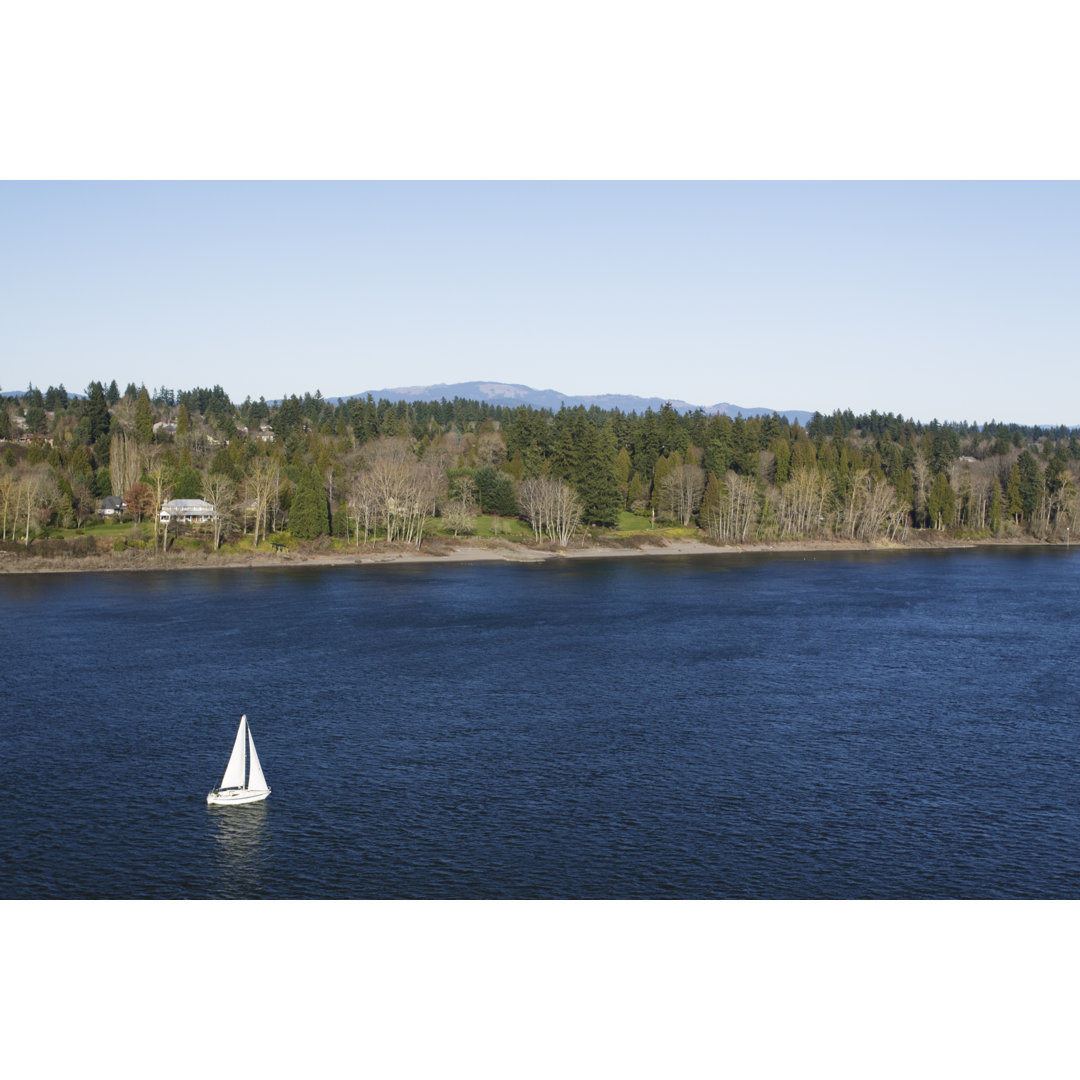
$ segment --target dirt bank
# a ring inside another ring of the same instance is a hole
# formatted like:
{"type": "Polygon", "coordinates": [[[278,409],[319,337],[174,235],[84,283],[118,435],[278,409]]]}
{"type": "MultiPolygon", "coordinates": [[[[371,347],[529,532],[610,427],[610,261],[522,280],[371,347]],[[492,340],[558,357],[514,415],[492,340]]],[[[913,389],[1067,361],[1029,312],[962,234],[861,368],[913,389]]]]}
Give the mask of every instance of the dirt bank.
{"type": "Polygon", "coordinates": [[[716,545],[703,539],[676,539],[641,534],[629,537],[610,537],[589,545],[574,544],[564,549],[549,545],[533,545],[501,539],[429,539],[419,549],[411,545],[376,543],[347,551],[335,550],[324,544],[294,544],[286,552],[172,551],[167,554],[143,549],[104,550],[83,548],[80,554],[67,553],[55,545],[39,547],[32,543],[28,550],[8,543],[0,553],[0,573],[57,573],[203,569],[256,569],[281,567],[456,562],[542,562],[547,560],[671,556],[722,556],[759,552],[808,552],[952,549],[980,546],[1049,546],[1028,540],[955,540],[940,535],[921,537],[903,544],[869,544],[852,541],[801,541],[733,546],[716,545]]]}

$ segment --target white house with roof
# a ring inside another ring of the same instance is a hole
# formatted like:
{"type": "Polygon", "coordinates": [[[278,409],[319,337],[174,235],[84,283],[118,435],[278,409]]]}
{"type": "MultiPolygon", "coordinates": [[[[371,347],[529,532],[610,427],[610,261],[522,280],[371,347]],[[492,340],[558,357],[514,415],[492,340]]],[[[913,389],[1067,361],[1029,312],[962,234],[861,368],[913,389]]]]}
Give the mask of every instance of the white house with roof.
{"type": "Polygon", "coordinates": [[[160,521],[167,522],[200,523],[212,520],[216,514],[214,505],[200,499],[173,499],[167,501],[162,505],[160,513],[160,521]]]}

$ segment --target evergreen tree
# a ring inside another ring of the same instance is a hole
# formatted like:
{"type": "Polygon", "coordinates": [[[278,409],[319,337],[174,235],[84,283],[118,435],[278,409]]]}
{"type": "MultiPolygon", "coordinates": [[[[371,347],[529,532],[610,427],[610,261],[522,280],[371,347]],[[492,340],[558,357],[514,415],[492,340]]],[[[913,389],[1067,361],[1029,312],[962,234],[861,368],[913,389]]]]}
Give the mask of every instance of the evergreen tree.
{"type": "Polygon", "coordinates": [[[655,511],[658,507],[663,481],[666,476],[683,464],[681,455],[677,451],[673,454],[659,458],[655,465],[652,478],[650,507],[655,511]]]}
{"type": "Polygon", "coordinates": [[[553,477],[565,480],[573,484],[580,474],[580,467],[582,434],[588,422],[584,420],[584,410],[580,409],[569,415],[565,410],[561,411],[557,419],[562,424],[550,458],[550,470],[553,477]]]}
{"type": "Polygon", "coordinates": [[[706,471],[719,477],[725,475],[731,466],[735,456],[733,423],[727,415],[720,415],[708,429],[704,465],[706,471]]]}
{"type": "Polygon", "coordinates": [[[956,495],[944,473],[939,472],[935,476],[928,502],[928,508],[932,527],[940,529],[949,527],[952,522],[956,504],[956,495]]]}
{"type": "Polygon", "coordinates": [[[609,428],[599,432],[592,423],[586,422],[582,429],[583,445],[581,449],[578,477],[575,486],[583,504],[583,520],[587,523],[611,527],[617,523],[619,514],[619,484],[617,462],[617,450],[613,433],[609,428]]]}
{"type": "Polygon", "coordinates": [[[679,415],[670,403],[665,403],[661,408],[658,420],[661,453],[670,454],[676,452],[684,454],[689,442],[688,434],[679,415]]]}
{"type": "Polygon", "coordinates": [[[27,429],[30,434],[44,435],[47,429],[48,421],[45,408],[38,405],[33,405],[26,409],[25,417],[26,421],[27,429]]]}
{"type": "Polygon", "coordinates": [[[184,465],[177,470],[173,486],[173,497],[181,499],[190,499],[199,498],[202,493],[202,475],[200,471],[189,463],[184,465]]]}
{"type": "Polygon", "coordinates": [[[108,403],[101,383],[95,381],[90,384],[87,391],[86,415],[89,421],[89,444],[96,446],[100,441],[103,445],[106,462],[108,451],[108,438],[110,430],[111,420],[108,403]]]}
{"type": "Polygon", "coordinates": [[[299,539],[313,539],[328,532],[330,523],[328,503],[321,483],[306,471],[301,478],[291,504],[288,522],[288,528],[291,535],[299,539]]]}
{"type": "Polygon", "coordinates": [[[703,524],[715,515],[717,508],[723,500],[724,494],[723,488],[715,474],[709,472],[699,511],[699,521],[703,524]]]}
{"type": "Polygon", "coordinates": [[[791,463],[791,447],[787,440],[781,437],[773,440],[771,448],[775,458],[775,483],[780,486],[787,482],[790,477],[791,463]]]}
{"type": "Polygon", "coordinates": [[[345,539],[347,540],[349,535],[349,528],[346,508],[342,505],[334,512],[331,522],[331,534],[334,538],[345,539]]]}
{"type": "Polygon", "coordinates": [[[476,469],[473,475],[476,486],[479,505],[482,513],[503,516],[514,516],[518,509],[512,481],[508,475],[492,465],[485,465],[476,469]]]}
{"type": "Polygon", "coordinates": [[[292,435],[302,433],[303,427],[303,418],[300,400],[294,395],[282,399],[271,421],[271,425],[276,437],[286,444],[292,435]]]}
{"type": "Polygon", "coordinates": [[[635,513],[644,512],[648,507],[649,487],[641,475],[635,472],[629,482],[627,494],[627,507],[635,513]]]}
{"type": "Polygon", "coordinates": [[[136,442],[142,445],[147,445],[153,440],[153,413],[149,394],[144,385],[138,393],[135,409],[135,432],[136,442]]]}
{"type": "Polygon", "coordinates": [[[501,468],[516,481],[520,482],[524,474],[524,461],[520,452],[516,452],[513,457],[502,465],[501,468]]]}
{"type": "Polygon", "coordinates": [[[1061,491],[1069,479],[1068,460],[1064,447],[1058,447],[1046,468],[1045,477],[1045,483],[1046,489],[1050,494],[1054,495],[1061,491]]]}
{"type": "Polygon", "coordinates": [[[1028,519],[1032,517],[1041,503],[1043,491],[1043,476],[1037,460],[1029,450],[1025,449],[1020,455],[1016,463],[1020,475],[1019,490],[1023,516],[1028,519]]]}
{"type": "Polygon", "coordinates": [[[634,471],[645,477],[651,476],[657,460],[661,453],[659,428],[655,414],[650,408],[646,410],[631,439],[632,464],[634,471]]]}

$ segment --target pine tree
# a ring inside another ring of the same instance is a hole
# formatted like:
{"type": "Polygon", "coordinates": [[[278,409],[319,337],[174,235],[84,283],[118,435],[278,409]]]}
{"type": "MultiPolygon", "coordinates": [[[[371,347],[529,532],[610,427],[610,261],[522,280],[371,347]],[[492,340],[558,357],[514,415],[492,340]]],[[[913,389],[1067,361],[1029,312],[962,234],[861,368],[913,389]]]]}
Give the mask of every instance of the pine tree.
{"type": "Polygon", "coordinates": [[[1047,466],[1045,474],[1045,483],[1047,491],[1052,495],[1060,492],[1069,479],[1067,455],[1063,447],[1059,447],[1047,466]]]}
{"type": "Polygon", "coordinates": [[[349,528],[346,508],[342,504],[334,513],[331,522],[331,534],[333,537],[348,540],[349,534],[349,528]]]}
{"type": "Polygon", "coordinates": [[[670,455],[662,457],[657,460],[653,472],[651,494],[651,508],[655,511],[658,507],[664,477],[683,464],[681,455],[677,451],[670,455]]]}
{"type": "Polygon", "coordinates": [[[1043,476],[1037,460],[1031,452],[1025,449],[1020,455],[1016,463],[1020,477],[1020,498],[1024,517],[1030,519],[1034,515],[1042,500],[1043,490],[1043,476]]]}
{"type": "Polygon", "coordinates": [[[101,383],[94,381],[88,388],[88,396],[86,412],[89,422],[89,444],[93,445],[101,441],[107,456],[108,436],[110,431],[111,419],[108,403],[101,383]]]}
{"type": "Polygon", "coordinates": [[[951,525],[956,505],[956,495],[943,472],[938,472],[935,476],[928,502],[928,507],[932,527],[940,529],[951,525]]]}
{"type": "Polygon", "coordinates": [[[735,454],[733,421],[726,415],[721,415],[708,428],[704,465],[706,471],[717,476],[725,475],[733,462],[735,454]]]}
{"type": "Polygon", "coordinates": [[[791,446],[785,438],[780,437],[773,440],[771,448],[775,458],[775,484],[781,485],[787,482],[790,477],[791,465],[791,446]]]}
{"type": "Polygon", "coordinates": [[[583,503],[583,519],[586,523],[612,527],[617,523],[619,514],[619,481],[617,467],[617,449],[613,433],[609,428],[599,432],[592,423],[586,420],[581,427],[582,444],[580,451],[578,476],[574,485],[583,503]]]}
{"type": "Polygon", "coordinates": [[[291,535],[299,539],[313,539],[328,532],[330,523],[328,503],[321,484],[309,473],[305,472],[301,478],[292,502],[289,513],[288,528],[291,535]]]}
{"type": "Polygon", "coordinates": [[[149,395],[144,385],[137,396],[135,411],[135,432],[137,444],[147,445],[153,440],[153,413],[149,395]]]}
{"type": "Polygon", "coordinates": [[[646,409],[643,417],[638,423],[631,440],[632,460],[634,471],[645,477],[651,476],[657,460],[661,454],[659,428],[655,414],[651,409],[646,409]]]}
{"type": "MultiPolygon", "coordinates": [[[[563,420],[562,427],[556,440],[550,459],[551,476],[574,483],[580,472],[581,444],[580,429],[577,416],[564,417],[560,414],[563,420]]],[[[580,410],[580,419],[584,418],[584,410],[580,410]]]]}
{"type": "Polygon", "coordinates": [[[517,513],[517,503],[512,481],[506,473],[489,464],[476,469],[473,475],[476,487],[481,512],[505,516],[511,516],[517,513]]]}

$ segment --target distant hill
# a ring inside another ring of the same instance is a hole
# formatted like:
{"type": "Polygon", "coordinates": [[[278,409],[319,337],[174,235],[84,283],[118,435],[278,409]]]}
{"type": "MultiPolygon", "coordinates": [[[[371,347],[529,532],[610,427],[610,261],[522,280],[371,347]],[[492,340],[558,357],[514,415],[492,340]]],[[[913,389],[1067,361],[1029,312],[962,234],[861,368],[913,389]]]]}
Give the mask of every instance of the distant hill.
{"type": "MultiPolygon", "coordinates": [[[[647,398],[630,395],[606,394],[587,396],[571,396],[552,389],[538,390],[525,385],[485,381],[388,388],[328,398],[331,404],[371,395],[374,400],[425,402],[459,398],[512,407],[522,405],[557,411],[564,406],[569,408],[597,406],[602,409],[642,414],[648,409],[659,411],[667,402],[679,413],[690,413],[700,408],[705,414],[726,414],[733,417],[740,415],[746,417],[777,414],[805,426],[814,414],[808,411],[775,409],[770,407],[748,407],[722,402],[705,406],[676,399],[655,397],[647,398]]],[[[0,397],[21,397],[26,390],[1,390],[0,397]]],[[[267,402],[275,407],[281,403],[278,398],[267,402]]],[[[68,391],[69,399],[84,396],[68,391]]]]}
{"type": "Polygon", "coordinates": [[[759,407],[746,407],[724,402],[706,406],[675,399],[612,394],[585,396],[568,395],[552,389],[538,390],[525,385],[494,382],[475,381],[462,383],[386,388],[345,396],[342,400],[371,395],[374,400],[403,401],[432,401],[462,399],[488,402],[509,407],[523,405],[556,411],[564,406],[571,408],[582,406],[642,414],[647,409],[657,411],[667,402],[680,413],[689,413],[699,408],[708,414],[742,415],[746,417],[778,413],[792,422],[796,421],[805,426],[813,416],[813,412],[759,407]]]}

